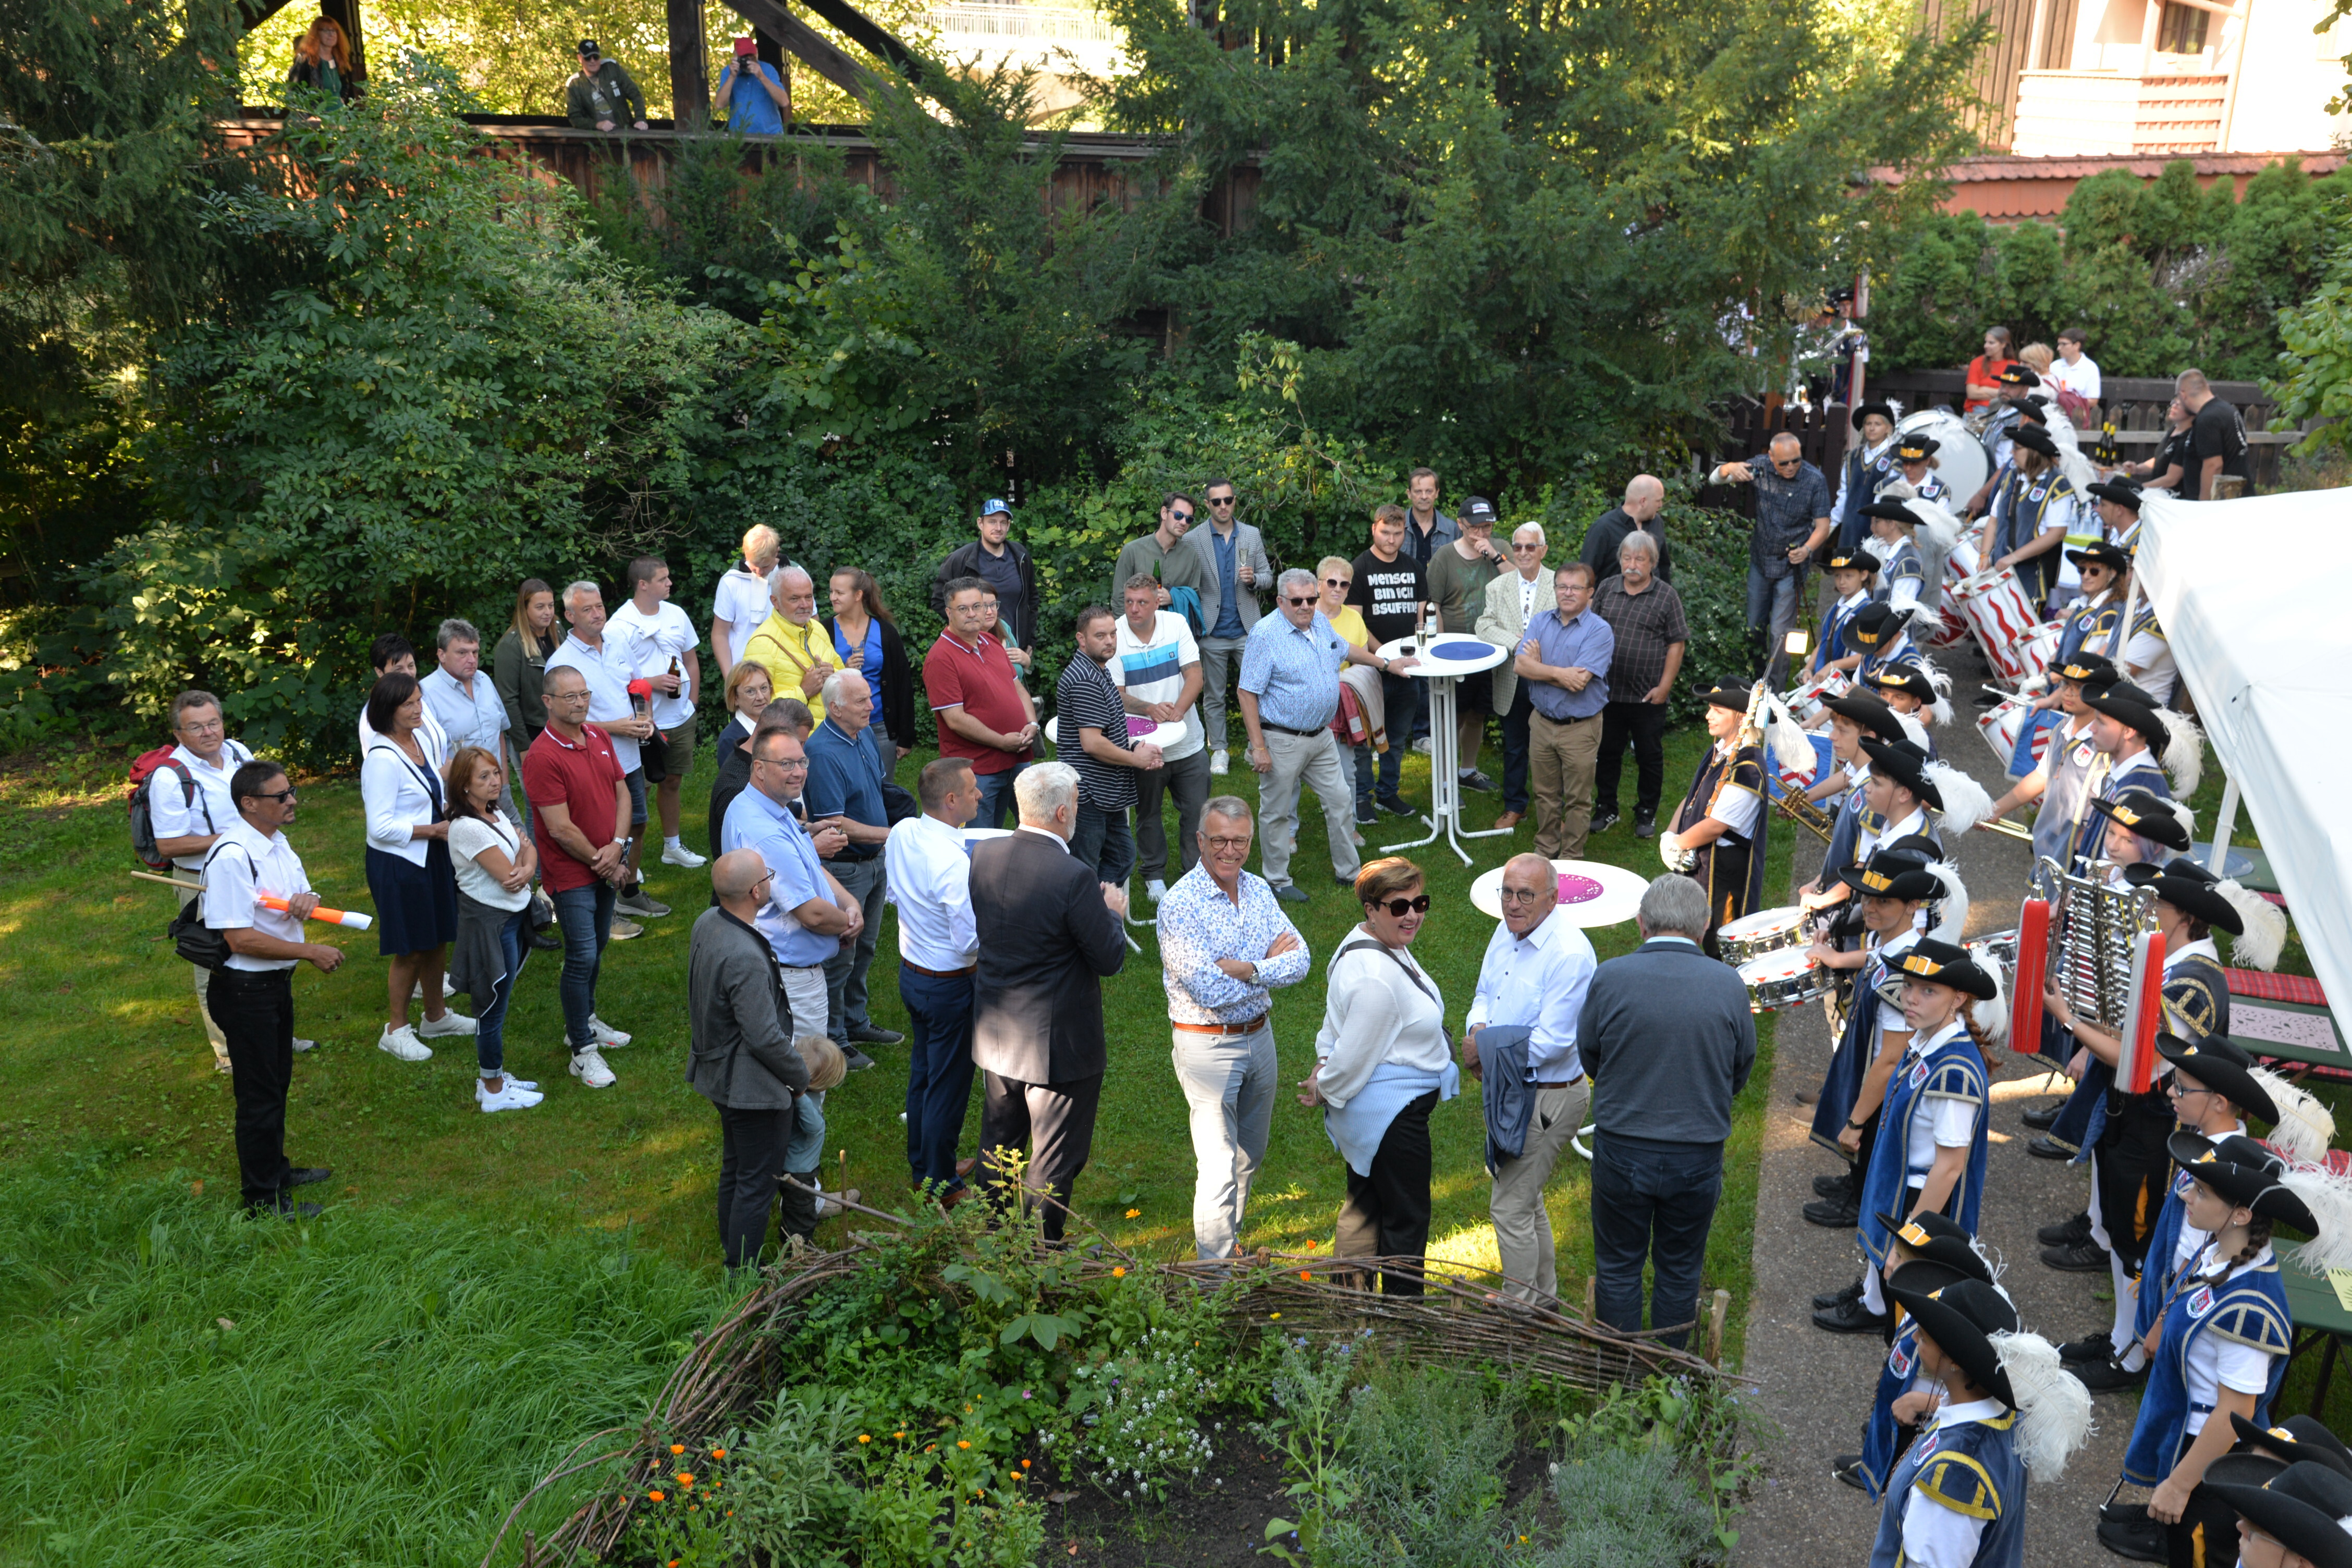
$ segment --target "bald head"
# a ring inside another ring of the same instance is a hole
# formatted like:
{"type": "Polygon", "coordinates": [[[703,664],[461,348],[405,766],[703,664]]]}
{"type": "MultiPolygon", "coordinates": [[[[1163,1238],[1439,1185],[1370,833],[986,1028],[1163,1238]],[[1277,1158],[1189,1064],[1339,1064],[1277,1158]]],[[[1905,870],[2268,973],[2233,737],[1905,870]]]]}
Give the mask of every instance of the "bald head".
{"type": "Polygon", "coordinates": [[[750,917],[740,906],[753,906],[752,891],[769,873],[764,861],[757,850],[741,848],[720,856],[712,863],[711,875],[713,890],[722,906],[744,920],[750,917]]]}
{"type": "Polygon", "coordinates": [[[1774,436],[1769,445],[1769,452],[1779,457],[1794,456],[1801,450],[1801,438],[1793,433],[1783,431],[1774,436]]]}
{"type": "Polygon", "coordinates": [[[1529,852],[1514,856],[1504,867],[1501,887],[1503,921],[1515,936],[1525,936],[1548,919],[1559,901],[1557,872],[1549,858],[1529,852]]]}
{"type": "Polygon", "coordinates": [[[1646,474],[1638,474],[1629,482],[1624,492],[1622,510],[1637,523],[1645,524],[1657,514],[1663,504],[1664,494],[1663,482],[1657,477],[1646,474]]]}

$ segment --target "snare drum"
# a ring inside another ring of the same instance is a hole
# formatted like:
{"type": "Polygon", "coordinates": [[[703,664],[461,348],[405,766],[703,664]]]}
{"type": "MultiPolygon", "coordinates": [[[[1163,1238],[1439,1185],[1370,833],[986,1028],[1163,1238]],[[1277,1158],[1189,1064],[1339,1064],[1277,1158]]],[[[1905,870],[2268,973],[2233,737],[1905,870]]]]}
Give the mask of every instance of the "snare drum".
{"type": "Polygon", "coordinates": [[[2012,649],[2012,657],[2026,671],[2025,679],[2043,674],[2054,660],[2063,640],[2063,626],[2062,622],[2050,622],[2036,626],[2017,641],[2012,649]]]}
{"type": "Polygon", "coordinates": [[[1813,966],[1802,949],[1776,952],[1738,965],[1738,973],[1750,991],[1752,1012],[1766,1013],[1813,1000],[1834,989],[1827,972],[1813,966]]]}
{"type": "Polygon", "coordinates": [[[1963,943],[1966,950],[1983,966],[1996,969],[2006,993],[2015,971],[2019,948],[2019,930],[2013,929],[1990,934],[1963,943]]]}
{"type": "MultiPolygon", "coordinates": [[[[2014,697],[2003,699],[1977,721],[1979,731],[1997,755],[2003,769],[2007,770],[2015,755],[2017,743],[2025,725],[2034,718],[2029,699],[2014,697]]],[[[2029,753],[2037,765],[2057,730],[2046,725],[2038,731],[2029,753]]]]}
{"type": "Polygon", "coordinates": [[[1950,591],[1996,675],[2013,684],[2024,679],[2025,670],[2014,653],[2016,643],[2040,625],[2040,617],[2014,569],[2000,568],[1974,574],[1950,591]]]}
{"type": "Polygon", "coordinates": [[[1792,715],[1801,724],[1810,725],[1820,713],[1823,699],[1846,696],[1852,689],[1852,679],[1849,672],[1832,669],[1827,670],[1802,682],[1789,693],[1787,702],[1792,715]]]}
{"type": "Polygon", "coordinates": [[[1810,944],[1804,930],[1805,917],[1801,906],[1789,906],[1763,910],[1724,924],[1717,931],[1724,960],[1736,967],[1774,952],[1791,948],[1801,950],[1810,944]]]}

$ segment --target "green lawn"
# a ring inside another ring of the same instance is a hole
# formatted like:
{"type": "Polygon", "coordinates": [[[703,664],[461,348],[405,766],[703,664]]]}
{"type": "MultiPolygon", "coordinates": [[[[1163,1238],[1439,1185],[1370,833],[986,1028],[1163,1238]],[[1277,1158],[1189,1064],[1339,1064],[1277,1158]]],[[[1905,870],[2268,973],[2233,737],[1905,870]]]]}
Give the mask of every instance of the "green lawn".
{"type": "MultiPolygon", "coordinates": [[[[384,967],[365,933],[335,933],[353,959],[331,977],[303,968],[296,984],[299,1030],[322,1043],[297,1063],[289,1118],[290,1156],[336,1171],[320,1195],[352,1224],[383,1207],[431,1204],[453,1223],[632,1228],[640,1244],[700,1271],[715,1268],[716,1118],[680,1079],[688,1036],[683,979],[689,923],[708,896],[705,874],[656,866],[649,886],[678,911],[607,953],[598,1010],[636,1041],[610,1054],[618,1086],[592,1093],[567,1078],[552,953],[534,955],[509,1020],[509,1063],[549,1092],[539,1109],[486,1118],[473,1107],[470,1042],[443,1042],[431,1063],[406,1066],[373,1048],[384,1012],[384,967]]],[[[0,874],[0,974],[18,1010],[0,1067],[8,1110],[0,1124],[0,1153],[96,1151],[133,1175],[181,1170],[224,1205],[235,1199],[228,1085],[213,1073],[183,965],[161,935],[173,909],[169,891],[132,880],[115,759],[81,754],[20,769],[5,780],[6,871],[0,874]]],[[[1127,1247],[1171,1258],[1189,1253],[1192,1163],[1183,1101],[1171,1074],[1163,996],[1149,932],[1106,992],[1111,1067],[1094,1160],[1078,1186],[1078,1206],[1127,1247]]],[[[1315,1114],[1284,1099],[1245,1238],[1251,1246],[1328,1245],[1343,1170],[1315,1114]]],[[[849,1182],[886,1207],[904,1200],[902,1047],[829,1098],[828,1184],[846,1150],[849,1182]]],[[[1491,926],[1466,900],[1470,878],[1532,840],[1527,826],[1510,840],[1478,840],[1473,870],[1436,846],[1418,852],[1438,901],[1417,951],[1444,990],[1449,1025],[1458,1028],[1491,926]]],[[[1437,1112],[1434,1255],[1474,1264],[1495,1261],[1475,1094],[1437,1112]]],[[[1308,800],[1297,877],[1314,894],[1298,921],[1318,955],[1313,977],[1276,999],[1276,1034],[1287,1079],[1306,1076],[1322,1006],[1321,964],[1356,912],[1327,876],[1318,808],[1308,800]]],[[[356,780],[309,779],[292,837],[325,900],[367,909],[356,780]]],[[[1746,1305],[1761,1094],[1769,1068],[1769,1022],[1753,1086],[1740,1102],[1727,1191],[1709,1256],[1709,1282],[1733,1290],[1735,1339],[1746,1305]]],[[[1586,1167],[1571,1158],[1554,1179],[1550,1199],[1567,1292],[1590,1272],[1586,1167]]],[[[874,1016],[903,1029],[895,987],[895,920],[887,920],[874,972],[874,1016]]],[[[1594,842],[1594,853],[1655,875],[1655,849],[1622,826],[1594,842]]],[[[1700,732],[1685,727],[1670,739],[1668,795],[1677,795],[1695,763],[1700,732]]],[[[687,790],[688,842],[699,844],[709,752],[687,790]]],[[[1631,923],[1591,933],[1604,959],[1633,944],[1631,923]]],[[[1426,762],[1407,761],[1406,796],[1426,802],[1426,762]]],[[[1500,797],[1472,795],[1475,826],[1490,821],[1500,797]]],[[[1788,831],[1776,835],[1776,886],[1785,886],[1788,831]]],[[[1407,833],[1374,828],[1366,855],[1407,833]]],[[[1254,795],[1255,778],[1240,768],[1227,783],[1254,795]]]]}

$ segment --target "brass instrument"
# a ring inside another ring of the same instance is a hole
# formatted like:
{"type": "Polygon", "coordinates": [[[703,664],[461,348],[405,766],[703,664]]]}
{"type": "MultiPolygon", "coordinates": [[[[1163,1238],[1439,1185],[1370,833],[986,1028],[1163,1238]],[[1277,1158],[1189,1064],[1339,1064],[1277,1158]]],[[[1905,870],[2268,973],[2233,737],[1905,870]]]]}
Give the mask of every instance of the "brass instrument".
{"type": "Polygon", "coordinates": [[[1784,816],[1811,831],[1825,846],[1832,839],[1833,819],[1801,791],[1787,785],[1785,782],[1774,803],[1784,816]]]}
{"type": "Polygon", "coordinates": [[[1990,818],[1978,825],[1978,829],[2031,843],[2032,837],[2032,830],[2022,825],[2010,822],[2000,818],[1990,818]]]}
{"type": "Polygon", "coordinates": [[[2049,900],[2051,927],[2046,968],[2052,985],[2066,997],[2074,1013],[2113,1032],[2122,1029],[2130,1003],[2135,945],[2139,936],[2155,930],[2154,895],[2147,889],[2106,882],[2109,861],[2095,862],[2091,877],[2075,876],[2046,856],[2038,863],[2033,879],[2034,892],[2049,900]]]}

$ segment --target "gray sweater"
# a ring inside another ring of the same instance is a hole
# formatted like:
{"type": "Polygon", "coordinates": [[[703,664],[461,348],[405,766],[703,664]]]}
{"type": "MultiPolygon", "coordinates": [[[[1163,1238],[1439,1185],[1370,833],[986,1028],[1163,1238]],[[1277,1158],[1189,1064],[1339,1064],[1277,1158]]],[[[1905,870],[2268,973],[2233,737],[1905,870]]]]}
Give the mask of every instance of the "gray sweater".
{"type": "MultiPolygon", "coordinates": [[[[793,1043],[793,1022],[769,944],[756,931],[722,908],[711,907],[698,916],[691,933],[688,983],[692,1047],[686,1077],[691,1087],[721,1108],[784,1109],[809,1085],[808,1068],[793,1043]]],[[[811,1028],[822,1028],[823,1020],[811,1020],[811,1028]]]]}
{"type": "Polygon", "coordinates": [[[1580,1025],[1579,1044],[1583,1063],[1594,1080],[1594,1106],[1599,1134],[1661,1142],[1720,1145],[1729,1135],[1732,1100],[1748,1081],[1758,1047],[1748,989],[1736,971],[1689,942],[1654,938],[1633,952],[1600,964],[1589,989],[1580,1025]]]}

